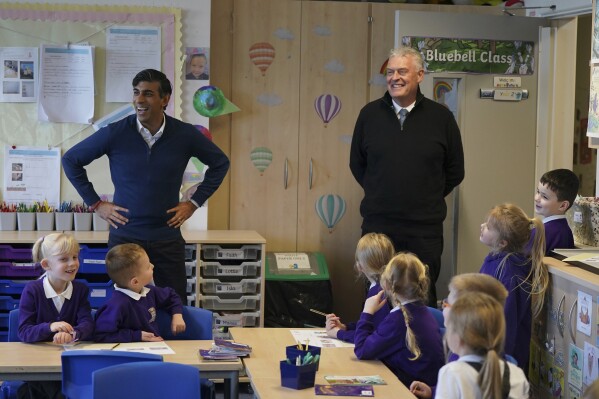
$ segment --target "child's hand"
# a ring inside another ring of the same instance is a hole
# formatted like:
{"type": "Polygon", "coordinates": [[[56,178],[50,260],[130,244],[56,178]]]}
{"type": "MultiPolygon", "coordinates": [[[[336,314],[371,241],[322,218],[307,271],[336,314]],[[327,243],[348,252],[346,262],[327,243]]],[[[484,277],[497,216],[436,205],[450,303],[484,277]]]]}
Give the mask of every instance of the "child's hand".
{"type": "Polygon", "coordinates": [[[163,341],[163,338],[159,336],[155,336],[154,334],[150,332],[142,331],[141,334],[141,340],[144,342],[156,342],[163,341]]]}
{"type": "Polygon", "coordinates": [[[380,291],[380,292],[370,298],[366,299],[364,306],[363,312],[366,313],[373,314],[383,307],[387,301],[387,299],[383,298],[384,294],[384,291],[380,291]]]}
{"type": "Polygon", "coordinates": [[[427,399],[432,398],[432,391],[430,387],[426,384],[422,382],[417,381],[413,381],[410,386],[410,391],[416,396],[421,399],[427,399]]]}
{"type": "Polygon", "coordinates": [[[63,321],[58,321],[60,322],[54,322],[50,324],[50,328],[51,332],[56,332],[54,333],[63,332],[70,334],[74,332],[74,328],[68,323],[63,321]]]}
{"type": "Polygon", "coordinates": [[[340,322],[340,318],[334,314],[333,313],[331,314],[327,314],[326,317],[326,325],[325,325],[327,330],[335,328],[343,330],[347,329],[346,325],[340,322]]]}
{"type": "Polygon", "coordinates": [[[73,334],[65,332],[57,332],[53,337],[53,343],[62,345],[71,343],[75,340],[75,336],[73,334]]]}
{"type": "Polygon", "coordinates": [[[183,319],[182,314],[174,314],[172,317],[171,328],[172,334],[176,335],[185,331],[186,327],[185,323],[183,319]]]}

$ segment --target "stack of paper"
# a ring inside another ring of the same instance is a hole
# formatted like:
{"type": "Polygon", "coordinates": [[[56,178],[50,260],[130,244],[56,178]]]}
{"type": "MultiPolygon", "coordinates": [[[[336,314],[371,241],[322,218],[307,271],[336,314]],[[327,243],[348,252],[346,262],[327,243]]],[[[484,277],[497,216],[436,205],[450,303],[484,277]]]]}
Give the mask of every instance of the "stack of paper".
{"type": "Polygon", "coordinates": [[[207,350],[200,349],[200,354],[204,359],[215,360],[235,360],[239,357],[243,357],[248,356],[251,352],[251,347],[248,345],[216,338],[211,349],[207,350]]]}

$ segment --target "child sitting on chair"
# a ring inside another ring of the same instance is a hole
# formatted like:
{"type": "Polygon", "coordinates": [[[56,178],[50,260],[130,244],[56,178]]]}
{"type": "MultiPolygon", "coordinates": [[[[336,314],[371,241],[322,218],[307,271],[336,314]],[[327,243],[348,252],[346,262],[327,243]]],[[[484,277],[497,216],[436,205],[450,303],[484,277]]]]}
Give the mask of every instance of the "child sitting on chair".
{"type": "Polygon", "coordinates": [[[153,280],[153,266],[143,248],[136,244],[123,244],[113,247],[106,255],[106,268],[109,276],[115,284],[115,291],[109,301],[98,310],[96,317],[96,328],[94,338],[96,342],[126,342],[149,341],[162,341],[156,320],[157,309],[163,309],[172,315],[171,329],[174,335],[185,331],[185,323],[182,316],[182,303],[178,295],[172,288],[149,285],[153,280]]]}

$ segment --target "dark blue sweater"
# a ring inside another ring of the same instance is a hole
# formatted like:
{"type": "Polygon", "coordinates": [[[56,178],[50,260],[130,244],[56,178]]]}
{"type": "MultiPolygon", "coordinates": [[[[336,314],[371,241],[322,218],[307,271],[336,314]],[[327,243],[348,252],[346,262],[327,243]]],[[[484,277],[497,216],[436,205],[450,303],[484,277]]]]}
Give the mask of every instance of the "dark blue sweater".
{"type": "Polygon", "coordinates": [[[150,149],[136,128],[137,115],[132,115],[99,130],[74,146],[63,155],[62,162],[65,173],[77,191],[88,205],[95,203],[101,199],[87,176],[85,166],[104,155],[108,156],[112,181],[115,188],[113,202],[117,205],[128,209],[126,216],[130,221],[117,229],[111,228],[111,235],[142,240],[166,240],[178,238],[180,234],[179,229],[168,227],[167,220],[173,216],[165,212],[179,204],[179,195],[183,174],[190,158],[195,157],[209,167],[204,179],[191,198],[201,206],[219,186],[226,174],[229,166],[229,160],[223,152],[192,125],[165,115],[166,121],[163,135],[150,149]]]}

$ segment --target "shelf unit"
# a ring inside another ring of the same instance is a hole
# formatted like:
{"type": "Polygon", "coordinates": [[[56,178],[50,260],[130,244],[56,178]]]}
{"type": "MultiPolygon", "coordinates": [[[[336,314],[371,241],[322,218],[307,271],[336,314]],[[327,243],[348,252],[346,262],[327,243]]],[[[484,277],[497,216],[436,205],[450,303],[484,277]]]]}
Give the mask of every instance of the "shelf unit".
{"type": "MultiPolygon", "coordinates": [[[[215,313],[215,336],[228,336],[227,329],[232,326],[263,327],[264,301],[264,281],[265,239],[254,231],[244,230],[216,230],[212,231],[181,231],[187,245],[188,305],[195,306],[204,305],[215,313]],[[203,277],[202,268],[210,268],[213,275],[203,277]],[[252,272],[250,276],[243,275],[248,269],[252,272]]],[[[23,253],[30,249],[38,238],[57,231],[0,231],[0,250],[4,245],[10,250],[14,249],[20,254],[18,259],[2,258],[2,251],[0,251],[0,342],[7,339],[7,323],[2,322],[10,310],[17,307],[19,294],[27,281],[37,277],[33,273],[17,275],[11,271],[10,262],[26,262],[23,253]]],[[[97,278],[89,282],[92,307],[100,306],[102,301],[110,297],[113,287],[106,274],[101,272],[102,264],[102,250],[108,240],[108,231],[70,231],[81,245],[84,260],[80,260],[80,271],[77,277],[83,276],[88,279],[93,273],[97,278]],[[90,273],[81,273],[85,269],[90,273]]]]}

